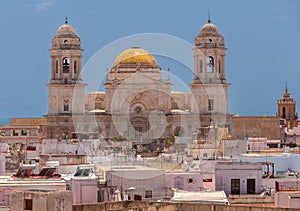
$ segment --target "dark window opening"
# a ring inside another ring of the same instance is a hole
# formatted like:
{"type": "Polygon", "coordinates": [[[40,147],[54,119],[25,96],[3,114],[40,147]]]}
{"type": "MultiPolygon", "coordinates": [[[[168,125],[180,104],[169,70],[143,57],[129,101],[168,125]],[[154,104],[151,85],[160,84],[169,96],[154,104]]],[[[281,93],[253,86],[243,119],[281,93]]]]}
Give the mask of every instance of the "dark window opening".
{"type": "Polygon", "coordinates": [[[28,151],[36,151],[36,146],[27,146],[26,149],[28,151]]]}
{"type": "Polygon", "coordinates": [[[194,181],[191,177],[190,179],[189,177],[188,182],[190,184],[194,183],[194,181]]]}
{"type": "Polygon", "coordinates": [[[142,112],[142,108],[139,106],[138,105],[135,109],[135,112],[138,114],[142,112]]]}
{"type": "Polygon", "coordinates": [[[57,74],[58,72],[58,61],[56,61],[56,67],[55,68],[57,74]]]}
{"type": "Polygon", "coordinates": [[[152,198],[152,190],[145,190],[145,198],[152,198]]]}
{"type": "Polygon", "coordinates": [[[201,59],[200,61],[200,73],[202,73],[203,69],[202,71],[203,67],[203,63],[201,59]]]}
{"type": "Polygon", "coordinates": [[[25,210],[32,210],[33,208],[33,206],[32,199],[24,199],[24,206],[25,210]]]}
{"type": "Polygon", "coordinates": [[[65,111],[69,111],[69,100],[67,99],[64,100],[63,109],[65,111]]]}
{"type": "Polygon", "coordinates": [[[221,73],[221,61],[219,59],[219,73],[221,73]]]}
{"type": "Polygon", "coordinates": [[[74,73],[77,73],[77,61],[74,61],[74,73]]]}
{"type": "Polygon", "coordinates": [[[214,60],[213,57],[207,57],[207,72],[212,73],[213,71],[214,64],[214,60]]]}
{"type": "Polygon", "coordinates": [[[27,130],[21,130],[21,135],[23,136],[27,136],[27,130]]]}
{"type": "Polygon", "coordinates": [[[69,73],[70,63],[70,62],[69,58],[64,58],[63,61],[63,73],[69,73]]]}
{"type": "Polygon", "coordinates": [[[247,179],[247,194],[255,194],[255,179],[247,179]]]}
{"type": "Polygon", "coordinates": [[[286,116],[286,107],[283,107],[282,110],[282,118],[284,118],[285,120],[286,116]]]}
{"type": "Polygon", "coordinates": [[[64,80],[65,85],[66,84],[68,84],[68,79],[66,77],[64,80]]]}
{"type": "Polygon", "coordinates": [[[240,194],[240,179],[231,179],[231,194],[240,194]]]}
{"type": "Polygon", "coordinates": [[[209,111],[213,111],[214,109],[214,103],[213,99],[209,99],[208,102],[208,109],[209,111]]]}
{"type": "Polygon", "coordinates": [[[14,129],[13,131],[13,136],[18,136],[18,131],[17,133],[14,129]]]}

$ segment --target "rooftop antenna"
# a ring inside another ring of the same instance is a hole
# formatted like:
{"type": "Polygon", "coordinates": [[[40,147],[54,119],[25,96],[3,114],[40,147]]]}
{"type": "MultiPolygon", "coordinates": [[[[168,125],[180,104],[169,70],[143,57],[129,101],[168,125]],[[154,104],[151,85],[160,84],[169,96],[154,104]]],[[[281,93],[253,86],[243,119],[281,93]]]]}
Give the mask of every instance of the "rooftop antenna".
{"type": "Polygon", "coordinates": [[[212,15],[210,12],[210,0],[208,0],[208,6],[207,10],[208,18],[208,23],[212,23],[211,22],[210,16],[212,15]]]}

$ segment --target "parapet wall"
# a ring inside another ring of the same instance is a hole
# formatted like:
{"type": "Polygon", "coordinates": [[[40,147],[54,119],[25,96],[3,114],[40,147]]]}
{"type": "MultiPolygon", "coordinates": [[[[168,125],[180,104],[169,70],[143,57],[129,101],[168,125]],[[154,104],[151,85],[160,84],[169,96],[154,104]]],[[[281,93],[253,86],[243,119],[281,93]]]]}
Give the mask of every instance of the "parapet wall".
{"type": "Polygon", "coordinates": [[[274,211],[295,211],[300,209],[277,208],[273,207],[251,206],[246,207],[246,206],[221,205],[203,204],[176,203],[158,202],[134,201],[123,201],[121,202],[112,202],[93,204],[73,205],[73,211],[91,211],[89,210],[98,211],[109,211],[113,210],[132,211],[217,211],[274,211]]]}

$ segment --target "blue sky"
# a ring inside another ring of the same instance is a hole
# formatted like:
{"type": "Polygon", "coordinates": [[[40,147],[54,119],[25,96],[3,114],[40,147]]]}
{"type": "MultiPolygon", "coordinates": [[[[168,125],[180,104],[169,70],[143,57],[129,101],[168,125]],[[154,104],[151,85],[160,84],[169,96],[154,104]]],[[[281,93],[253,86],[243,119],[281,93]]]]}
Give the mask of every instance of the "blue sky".
{"type": "MultiPolygon", "coordinates": [[[[39,117],[47,113],[47,88],[45,84],[49,82],[50,68],[49,50],[51,46],[51,40],[60,25],[64,24],[64,20],[67,15],[69,22],[76,30],[77,34],[81,37],[84,54],[83,62],[86,63],[99,49],[110,43],[127,36],[143,33],[159,33],[172,35],[192,43],[202,26],[207,20],[208,1],[193,0],[187,1],[165,0],[139,1],[135,0],[127,1],[107,1],[89,0],[85,1],[65,0],[12,0],[1,2],[0,13],[0,20],[1,32],[0,38],[1,78],[0,91],[1,95],[0,108],[0,117],[39,117]]],[[[300,41],[300,1],[290,0],[241,1],[237,0],[211,0],[209,4],[212,22],[218,26],[220,32],[225,38],[227,53],[226,63],[227,79],[231,84],[229,95],[229,112],[244,115],[275,115],[277,110],[276,102],[282,95],[287,81],[292,97],[300,103],[299,79],[300,75],[299,57],[300,41]]],[[[163,69],[169,67],[188,84],[192,79],[184,72],[185,67],[175,62],[170,62],[163,58],[157,58],[163,69]]]]}

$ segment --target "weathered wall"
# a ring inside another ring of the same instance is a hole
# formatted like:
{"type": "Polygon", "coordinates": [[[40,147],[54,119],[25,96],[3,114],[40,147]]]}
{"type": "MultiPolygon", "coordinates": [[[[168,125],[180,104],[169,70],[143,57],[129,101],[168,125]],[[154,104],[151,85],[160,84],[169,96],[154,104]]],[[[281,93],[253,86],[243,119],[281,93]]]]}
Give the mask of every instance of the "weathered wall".
{"type": "Polygon", "coordinates": [[[101,203],[95,204],[77,205],[73,205],[73,211],[109,211],[113,210],[134,211],[217,211],[274,211],[295,211],[299,209],[276,208],[274,207],[248,206],[250,207],[240,206],[217,205],[201,204],[175,203],[153,202],[137,201],[131,202],[133,201],[124,201],[122,202],[101,203]]]}
{"type": "Polygon", "coordinates": [[[285,192],[279,192],[275,193],[275,197],[274,195],[275,201],[275,205],[279,207],[288,208],[298,208],[299,211],[300,207],[300,199],[299,201],[300,196],[300,192],[298,191],[287,191],[285,192]]]}
{"type": "Polygon", "coordinates": [[[279,118],[274,116],[240,116],[238,117],[236,116],[232,118],[232,137],[236,139],[245,139],[246,136],[251,137],[265,137],[269,140],[279,140],[280,138],[279,118]]]}
{"type": "Polygon", "coordinates": [[[96,179],[80,178],[72,178],[71,180],[72,194],[73,200],[73,204],[92,203],[97,203],[97,184],[98,184],[96,179]]]}
{"type": "Polygon", "coordinates": [[[255,195],[249,194],[251,195],[229,195],[229,200],[230,204],[274,204],[274,197],[268,196],[262,197],[259,195],[255,195]]]}
{"type": "Polygon", "coordinates": [[[64,210],[66,211],[70,211],[72,208],[72,195],[70,191],[41,191],[35,190],[29,191],[31,190],[25,191],[16,191],[12,192],[11,199],[11,210],[14,211],[32,210],[35,211],[53,211],[51,210],[60,211],[64,210]],[[28,208],[26,210],[25,201],[26,200],[31,200],[32,202],[32,209],[28,208]]]}
{"type": "Polygon", "coordinates": [[[39,155],[39,162],[40,160],[39,166],[40,164],[39,168],[41,169],[46,166],[46,162],[49,161],[59,161],[59,164],[62,165],[75,165],[86,164],[86,155],[80,154],[82,155],[66,154],[44,154],[39,155]]]}

